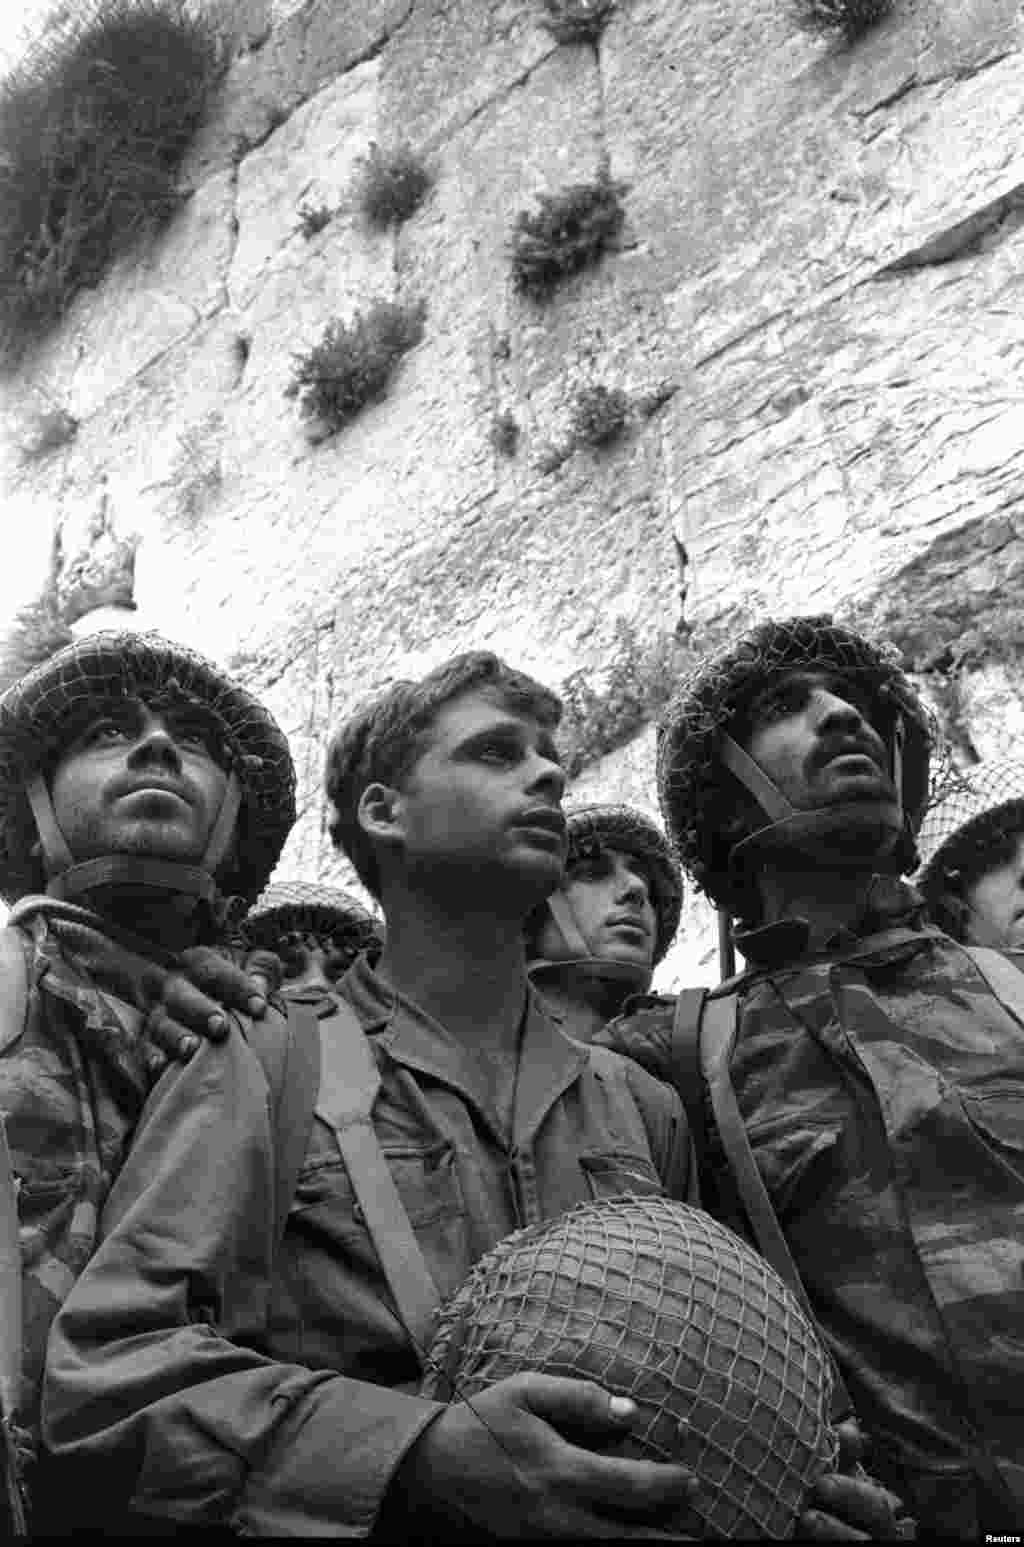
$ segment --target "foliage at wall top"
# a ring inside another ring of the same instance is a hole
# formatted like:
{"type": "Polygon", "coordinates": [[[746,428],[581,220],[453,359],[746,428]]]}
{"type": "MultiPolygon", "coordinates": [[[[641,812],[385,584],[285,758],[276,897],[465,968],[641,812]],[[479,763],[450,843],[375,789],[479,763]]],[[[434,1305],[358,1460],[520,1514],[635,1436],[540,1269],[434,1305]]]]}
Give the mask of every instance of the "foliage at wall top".
{"type": "Polygon", "coordinates": [[[172,212],[178,200],[175,173],[200,120],[220,66],[221,49],[212,23],[187,11],[182,0],[96,0],[67,8],[62,21],[45,32],[20,65],[0,86],[0,345],[17,352],[61,316],[80,289],[95,284],[113,259],[172,212]]]}
{"type": "Polygon", "coordinates": [[[422,202],[432,183],[431,175],[423,163],[408,146],[400,145],[386,152],[374,143],[361,163],[359,194],[360,209],[371,225],[380,228],[402,223],[410,217],[422,202]]]}
{"type": "Polygon", "coordinates": [[[579,388],[573,400],[569,426],[570,449],[575,449],[581,446],[599,447],[608,445],[620,437],[626,426],[629,408],[629,398],[621,388],[609,388],[600,383],[579,388]]]}
{"type": "Polygon", "coordinates": [[[318,342],[307,354],[296,356],[295,371],[285,394],[300,398],[300,406],[313,440],[325,439],[349,423],[365,405],[382,398],[401,357],[423,339],[426,310],[422,302],[400,303],[378,300],[347,324],[337,319],[328,324],[318,342]]]}
{"type": "Polygon", "coordinates": [[[592,183],[576,183],[556,193],[541,194],[536,211],[523,211],[516,217],[511,246],[512,269],[516,288],[533,299],[543,299],[565,278],[594,263],[621,229],[625,214],[621,200],[624,187],[604,176],[592,183]]]}
{"type": "Polygon", "coordinates": [[[615,8],[616,0],[544,0],[545,17],[543,24],[560,43],[595,42],[607,24],[615,8]]]}
{"type": "Polygon", "coordinates": [[[848,43],[854,43],[887,15],[892,10],[892,0],[794,0],[797,23],[809,32],[840,35],[848,43]]]}

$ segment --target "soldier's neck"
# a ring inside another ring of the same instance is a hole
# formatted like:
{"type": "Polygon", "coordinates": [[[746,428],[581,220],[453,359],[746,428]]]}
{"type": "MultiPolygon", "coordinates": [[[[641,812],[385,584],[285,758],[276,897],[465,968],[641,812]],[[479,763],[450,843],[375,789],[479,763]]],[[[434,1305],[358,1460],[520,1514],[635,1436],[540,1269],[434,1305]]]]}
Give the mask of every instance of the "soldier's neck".
{"type": "Polygon", "coordinates": [[[761,905],[760,925],[768,925],[791,919],[803,919],[810,928],[808,944],[811,949],[821,947],[841,929],[852,929],[864,914],[878,867],[859,867],[793,866],[784,868],[773,866],[762,870],[757,878],[761,905]]]}
{"type": "Polygon", "coordinates": [[[515,1056],[527,991],[522,916],[502,916],[473,899],[462,899],[456,909],[430,897],[405,892],[384,897],[386,944],[376,970],[379,976],[455,1035],[470,1044],[488,1044],[493,1050],[515,1056]]]}

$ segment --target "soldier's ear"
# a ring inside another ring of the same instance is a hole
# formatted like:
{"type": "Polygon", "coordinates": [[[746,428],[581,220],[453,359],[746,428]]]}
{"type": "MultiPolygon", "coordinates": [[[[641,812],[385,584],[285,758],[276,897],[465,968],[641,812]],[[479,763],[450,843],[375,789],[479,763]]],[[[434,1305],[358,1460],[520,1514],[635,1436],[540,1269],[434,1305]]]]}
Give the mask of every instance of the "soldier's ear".
{"type": "Polygon", "coordinates": [[[403,805],[399,791],[393,787],[377,782],[368,785],[361,795],[357,808],[357,820],[363,831],[373,840],[385,843],[393,843],[403,836],[403,805]]]}

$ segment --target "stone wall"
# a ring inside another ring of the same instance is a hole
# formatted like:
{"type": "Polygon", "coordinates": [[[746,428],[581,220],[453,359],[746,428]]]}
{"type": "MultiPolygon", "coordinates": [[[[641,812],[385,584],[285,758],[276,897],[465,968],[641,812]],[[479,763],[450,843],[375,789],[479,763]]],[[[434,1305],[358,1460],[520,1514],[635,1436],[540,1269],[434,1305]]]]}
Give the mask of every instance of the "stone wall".
{"type": "MultiPolygon", "coordinates": [[[[1024,67],[1020,10],[1011,0],[899,0],[883,25],[850,49],[800,33],[784,0],[620,0],[598,45],[559,46],[543,26],[541,0],[310,0],[304,5],[232,1],[220,7],[235,57],[184,172],[190,196],[165,234],[73,305],[62,328],[0,390],[5,515],[9,531],[60,532],[58,580],[65,600],[122,601],[128,573],[140,625],[158,627],[230,663],[266,697],[292,737],[300,772],[302,818],[281,865],[281,875],[341,875],[325,833],[319,786],[327,730],[365,692],[471,645],[489,645],[556,685],[577,672],[600,693],[614,664],[624,618],[642,642],[671,637],[681,621],[676,542],[686,556],[684,637],[694,649],[760,613],[829,608],[901,642],[967,757],[1007,747],[1024,717],[1016,682],[1018,577],[1024,564],[1024,412],[1014,373],[1024,354],[1021,295],[1024,67]],[[403,362],[388,395],[333,438],[311,446],[287,387],[296,353],[377,296],[426,301],[426,338],[403,362]],[[535,196],[606,172],[625,184],[626,223],[613,251],[541,305],[514,292],[507,249],[513,219],[535,196]],[[428,161],[435,183],[422,208],[398,231],[370,231],[355,204],[356,171],[370,144],[407,143],[428,161]],[[599,382],[629,395],[627,431],[615,445],[558,456],[576,390],[599,382]],[[29,455],[39,417],[57,405],[78,428],[62,445],[29,455]],[[521,433],[513,456],[493,445],[496,414],[511,413],[521,433]],[[309,240],[298,229],[302,205],[330,207],[332,220],[309,240]]],[[[651,730],[583,771],[577,789],[653,803],[651,730]]],[[[662,974],[714,977],[707,911],[689,909],[690,937],[662,974]]]]}

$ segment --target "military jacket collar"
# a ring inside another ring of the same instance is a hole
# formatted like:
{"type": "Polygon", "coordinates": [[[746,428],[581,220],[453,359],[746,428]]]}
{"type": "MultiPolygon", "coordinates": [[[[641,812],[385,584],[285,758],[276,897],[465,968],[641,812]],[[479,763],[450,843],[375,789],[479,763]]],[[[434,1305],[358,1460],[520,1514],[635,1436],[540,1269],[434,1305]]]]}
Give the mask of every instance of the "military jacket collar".
{"type": "MultiPolygon", "coordinates": [[[[349,1000],[368,1034],[393,1062],[429,1076],[457,1091],[477,1112],[495,1136],[501,1138],[504,1130],[472,1053],[452,1033],[413,1002],[386,984],[360,955],[342,981],[344,997],[349,1000]]],[[[513,1112],[512,1141],[519,1148],[530,1140],[554,1105],[588,1065],[588,1049],[570,1040],[561,1030],[560,1019],[527,984],[513,1112]]]]}

